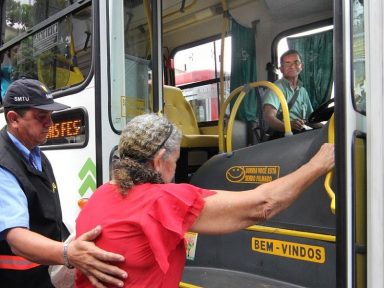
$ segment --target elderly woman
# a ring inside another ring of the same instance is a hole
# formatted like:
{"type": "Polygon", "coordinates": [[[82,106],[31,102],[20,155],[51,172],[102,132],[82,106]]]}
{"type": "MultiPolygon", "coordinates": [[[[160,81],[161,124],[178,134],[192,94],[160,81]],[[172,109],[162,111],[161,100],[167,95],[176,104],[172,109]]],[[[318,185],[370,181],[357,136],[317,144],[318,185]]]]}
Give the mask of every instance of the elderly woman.
{"type": "MultiPolygon", "coordinates": [[[[152,114],[137,116],[130,121],[122,132],[119,147],[120,158],[114,166],[113,180],[97,189],[82,210],[77,221],[77,232],[78,236],[98,224],[102,224],[103,232],[95,243],[103,249],[124,255],[126,260],[120,267],[127,271],[129,275],[124,287],[161,287],[168,288],[177,287],[181,278],[186,256],[183,234],[187,231],[213,234],[228,233],[242,229],[250,225],[269,219],[290,205],[312,182],[332,168],[334,164],[334,145],[324,144],[316,155],[306,164],[291,174],[274,181],[240,193],[232,193],[228,191],[214,191],[202,189],[188,184],[176,184],[172,183],[179,154],[181,135],[177,128],[162,117],[152,114]]],[[[76,283],[77,287],[92,287],[87,277],[78,272],[76,283]]]]}

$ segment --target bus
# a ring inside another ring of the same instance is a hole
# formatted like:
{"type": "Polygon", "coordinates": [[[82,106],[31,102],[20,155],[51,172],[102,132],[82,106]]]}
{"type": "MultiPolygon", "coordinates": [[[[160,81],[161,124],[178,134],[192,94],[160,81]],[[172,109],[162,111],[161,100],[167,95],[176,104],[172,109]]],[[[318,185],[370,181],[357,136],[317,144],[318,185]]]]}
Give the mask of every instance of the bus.
{"type": "MultiPolygon", "coordinates": [[[[109,180],[120,132],[131,118],[144,113],[161,113],[177,125],[188,123],[189,132],[180,127],[186,140],[182,144],[175,182],[186,181],[205,188],[241,191],[281,177],[299,167],[325,142],[335,142],[336,164],[332,172],[316,182],[289,208],[269,221],[251,226],[239,232],[220,236],[186,234],[187,262],[180,287],[384,287],[384,227],[383,173],[384,169],[383,94],[384,64],[384,3],[380,0],[313,0],[309,1],[245,0],[106,0],[45,1],[41,0],[3,0],[1,4],[1,39],[0,43],[1,77],[1,100],[11,82],[21,77],[38,79],[51,89],[55,100],[72,107],[52,114],[53,123],[47,141],[41,148],[51,161],[58,184],[64,222],[72,232],[79,210],[78,200],[90,197],[97,186],[109,180]],[[286,49],[296,49],[301,53],[305,66],[300,78],[309,92],[314,111],[308,121],[323,122],[325,127],[290,136],[289,117],[285,114],[286,137],[273,140],[268,139],[261,109],[263,97],[278,77],[279,57],[286,49]]],[[[5,126],[4,116],[0,115],[0,123],[5,126]]],[[[4,113],[0,102],[0,114],[4,113]]]]}

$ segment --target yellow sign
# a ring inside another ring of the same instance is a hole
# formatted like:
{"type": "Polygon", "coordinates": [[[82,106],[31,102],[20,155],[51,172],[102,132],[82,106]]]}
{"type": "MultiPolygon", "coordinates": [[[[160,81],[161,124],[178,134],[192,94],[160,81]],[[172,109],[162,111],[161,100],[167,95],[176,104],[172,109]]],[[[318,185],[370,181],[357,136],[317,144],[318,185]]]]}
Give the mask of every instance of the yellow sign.
{"type": "Polygon", "coordinates": [[[280,166],[234,166],[229,168],[226,172],[226,179],[231,182],[238,183],[265,183],[270,182],[279,178],[280,166]]]}
{"type": "Polygon", "coordinates": [[[261,253],[270,254],[278,256],[291,258],[299,260],[312,262],[319,263],[324,263],[326,258],[325,251],[325,247],[315,246],[278,240],[252,237],[252,250],[261,253]]]}
{"type": "Polygon", "coordinates": [[[136,97],[121,96],[121,116],[124,117],[132,118],[136,116],[141,115],[145,113],[145,101],[141,99],[135,98],[136,97]]]}

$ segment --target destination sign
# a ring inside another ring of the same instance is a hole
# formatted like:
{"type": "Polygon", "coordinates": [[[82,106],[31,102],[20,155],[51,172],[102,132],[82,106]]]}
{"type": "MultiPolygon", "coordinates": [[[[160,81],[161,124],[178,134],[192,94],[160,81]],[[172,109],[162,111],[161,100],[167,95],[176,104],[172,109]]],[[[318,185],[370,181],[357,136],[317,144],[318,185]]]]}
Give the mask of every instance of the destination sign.
{"type": "Polygon", "coordinates": [[[54,112],[52,115],[52,121],[53,123],[49,130],[46,143],[41,146],[59,145],[78,144],[84,144],[86,140],[87,136],[87,127],[86,114],[84,110],[80,108],[77,108],[54,112]]]}

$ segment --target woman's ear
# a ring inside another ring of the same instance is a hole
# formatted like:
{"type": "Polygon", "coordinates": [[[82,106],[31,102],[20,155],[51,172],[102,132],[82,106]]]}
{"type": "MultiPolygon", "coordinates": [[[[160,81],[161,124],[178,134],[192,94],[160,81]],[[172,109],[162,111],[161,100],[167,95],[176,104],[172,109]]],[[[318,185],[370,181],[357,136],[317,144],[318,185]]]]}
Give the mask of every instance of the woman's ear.
{"type": "Polygon", "coordinates": [[[162,170],[163,166],[163,157],[166,151],[163,147],[158,153],[157,152],[153,159],[153,167],[155,171],[160,172],[162,170]]]}

